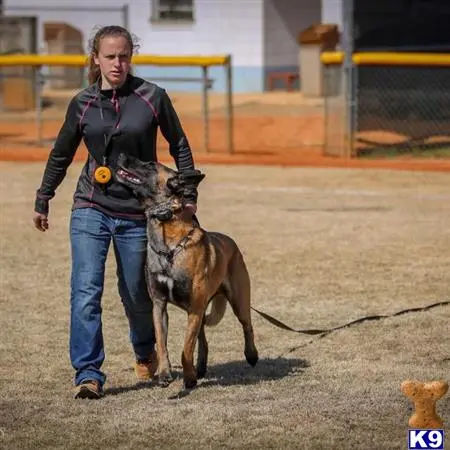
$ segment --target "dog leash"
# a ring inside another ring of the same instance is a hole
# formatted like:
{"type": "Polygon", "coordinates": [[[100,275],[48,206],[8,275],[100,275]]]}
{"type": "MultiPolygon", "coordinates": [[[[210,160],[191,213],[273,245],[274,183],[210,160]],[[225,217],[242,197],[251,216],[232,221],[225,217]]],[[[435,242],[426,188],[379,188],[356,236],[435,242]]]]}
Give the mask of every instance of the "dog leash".
{"type": "Polygon", "coordinates": [[[251,306],[251,309],[260,315],[269,322],[278,328],[300,334],[313,335],[320,335],[322,337],[338,330],[349,327],[367,321],[371,321],[398,316],[409,313],[424,311],[432,309],[437,307],[450,305],[450,301],[443,301],[428,305],[424,307],[411,308],[405,309],[389,315],[375,315],[365,316],[342,325],[326,329],[295,329],[291,327],[270,315],[259,310],[251,306]]]}

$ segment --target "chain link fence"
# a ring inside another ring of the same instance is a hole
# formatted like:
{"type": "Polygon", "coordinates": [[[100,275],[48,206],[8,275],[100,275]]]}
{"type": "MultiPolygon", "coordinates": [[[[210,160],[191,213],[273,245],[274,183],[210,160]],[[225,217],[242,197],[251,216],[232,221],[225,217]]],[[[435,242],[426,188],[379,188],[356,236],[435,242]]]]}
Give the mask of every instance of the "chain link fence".
{"type": "Polygon", "coordinates": [[[353,146],[355,155],[360,156],[372,154],[405,153],[424,152],[431,149],[450,148],[450,67],[412,66],[363,66],[357,66],[355,84],[356,88],[355,135],[353,146]]]}
{"type": "Polygon", "coordinates": [[[343,157],[352,156],[358,157],[399,155],[432,152],[434,156],[450,153],[450,66],[426,65],[384,65],[378,64],[354,66],[350,86],[353,94],[347,95],[348,75],[341,64],[330,64],[325,66],[324,75],[326,88],[325,99],[325,128],[324,154],[343,157]]]}

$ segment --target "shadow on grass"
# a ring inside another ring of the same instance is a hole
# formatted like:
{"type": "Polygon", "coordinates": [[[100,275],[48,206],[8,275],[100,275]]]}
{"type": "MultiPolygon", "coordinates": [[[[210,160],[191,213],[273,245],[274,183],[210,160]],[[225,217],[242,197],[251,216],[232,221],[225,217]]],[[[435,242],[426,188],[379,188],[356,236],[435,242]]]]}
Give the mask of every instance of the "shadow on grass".
{"type": "Polygon", "coordinates": [[[110,388],[106,388],[103,393],[107,396],[113,396],[122,394],[134,391],[139,391],[145,389],[150,389],[156,387],[154,383],[150,382],[137,382],[136,384],[132,385],[114,387],[110,388]]]}
{"type": "MultiPolygon", "coordinates": [[[[209,365],[206,376],[200,380],[197,389],[205,387],[220,386],[232,386],[257,384],[264,381],[273,381],[296,375],[302,372],[311,365],[306,360],[286,358],[281,357],[272,359],[266,358],[259,360],[255,367],[249,366],[245,360],[233,361],[221,364],[209,365]]],[[[145,382],[127,386],[110,388],[105,389],[105,395],[118,395],[129,392],[147,389],[157,388],[156,384],[151,382],[145,382]]],[[[182,368],[176,365],[172,370],[172,375],[175,381],[182,378],[182,368]]]]}
{"type": "Polygon", "coordinates": [[[265,358],[259,360],[255,367],[251,367],[244,361],[234,361],[210,366],[205,377],[202,381],[200,387],[215,386],[249,385],[259,383],[263,381],[275,381],[304,372],[304,370],[310,366],[308,362],[302,359],[276,358],[273,359],[265,358]]]}

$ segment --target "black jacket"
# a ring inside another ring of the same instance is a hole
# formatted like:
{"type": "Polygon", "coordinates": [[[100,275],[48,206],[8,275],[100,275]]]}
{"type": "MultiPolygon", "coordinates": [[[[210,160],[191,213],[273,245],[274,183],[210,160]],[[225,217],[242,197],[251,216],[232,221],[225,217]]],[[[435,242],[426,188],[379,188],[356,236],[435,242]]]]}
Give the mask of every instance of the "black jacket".
{"type": "MultiPolygon", "coordinates": [[[[99,165],[103,165],[105,153],[105,139],[110,134],[110,140],[106,147],[108,154],[107,165],[115,170],[118,155],[123,152],[135,156],[144,161],[157,161],[156,144],[158,126],[169,145],[170,152],[179,171],[194,169],[194,164],[189,144],[170,99],[163,88],[139,78],[129,75],[125,84],[117,90],[101,90],[98,84],[94,84],[77,94],[69,104],[64,123],[51,150],[40,188],[36,191],[35,212],[48,214],[49,200],[54,197],[56,188],[60,185],[82,139],[88,149],[88,158],[81,172],[73,200],[73,208],[93,207],[113,216],[133,218],[144,218],[143,209],[139,202],[130,189],[114,181],[114,176],[107,185],[100,185],[94,181],[94,171],[99,165]]],[[[192,200],[197,201],[195,192],[192,200]]]]}

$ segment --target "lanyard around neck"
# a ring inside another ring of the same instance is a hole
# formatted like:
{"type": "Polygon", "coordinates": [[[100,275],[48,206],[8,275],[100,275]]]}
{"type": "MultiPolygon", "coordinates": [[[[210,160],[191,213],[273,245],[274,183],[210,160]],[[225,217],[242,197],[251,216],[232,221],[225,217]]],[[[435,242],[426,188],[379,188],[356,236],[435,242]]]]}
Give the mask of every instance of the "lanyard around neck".
{"type": "MultiPolygon", "coordinates": [[[[117,98],[117,91],[113,89],[113,95],[111,99],[116,112],[116,119],[113,127],[108,133],[104,132],[103,134],[104,140],[104,147],[105,145],[103,160],[103,165],[107,166],[107,163],[110,151],[110,147],[109,144],[111,140],[113,132],[118,128],[120,123],[123,107],[127,99],[125,96],[125,100],[123,103],[122,108],[120,107],[119,98],[117,98]]],[[[105,123],[104,113],[103,110],[102,101],[99,96],[99,106],[102,123],[105,123]]]]}

